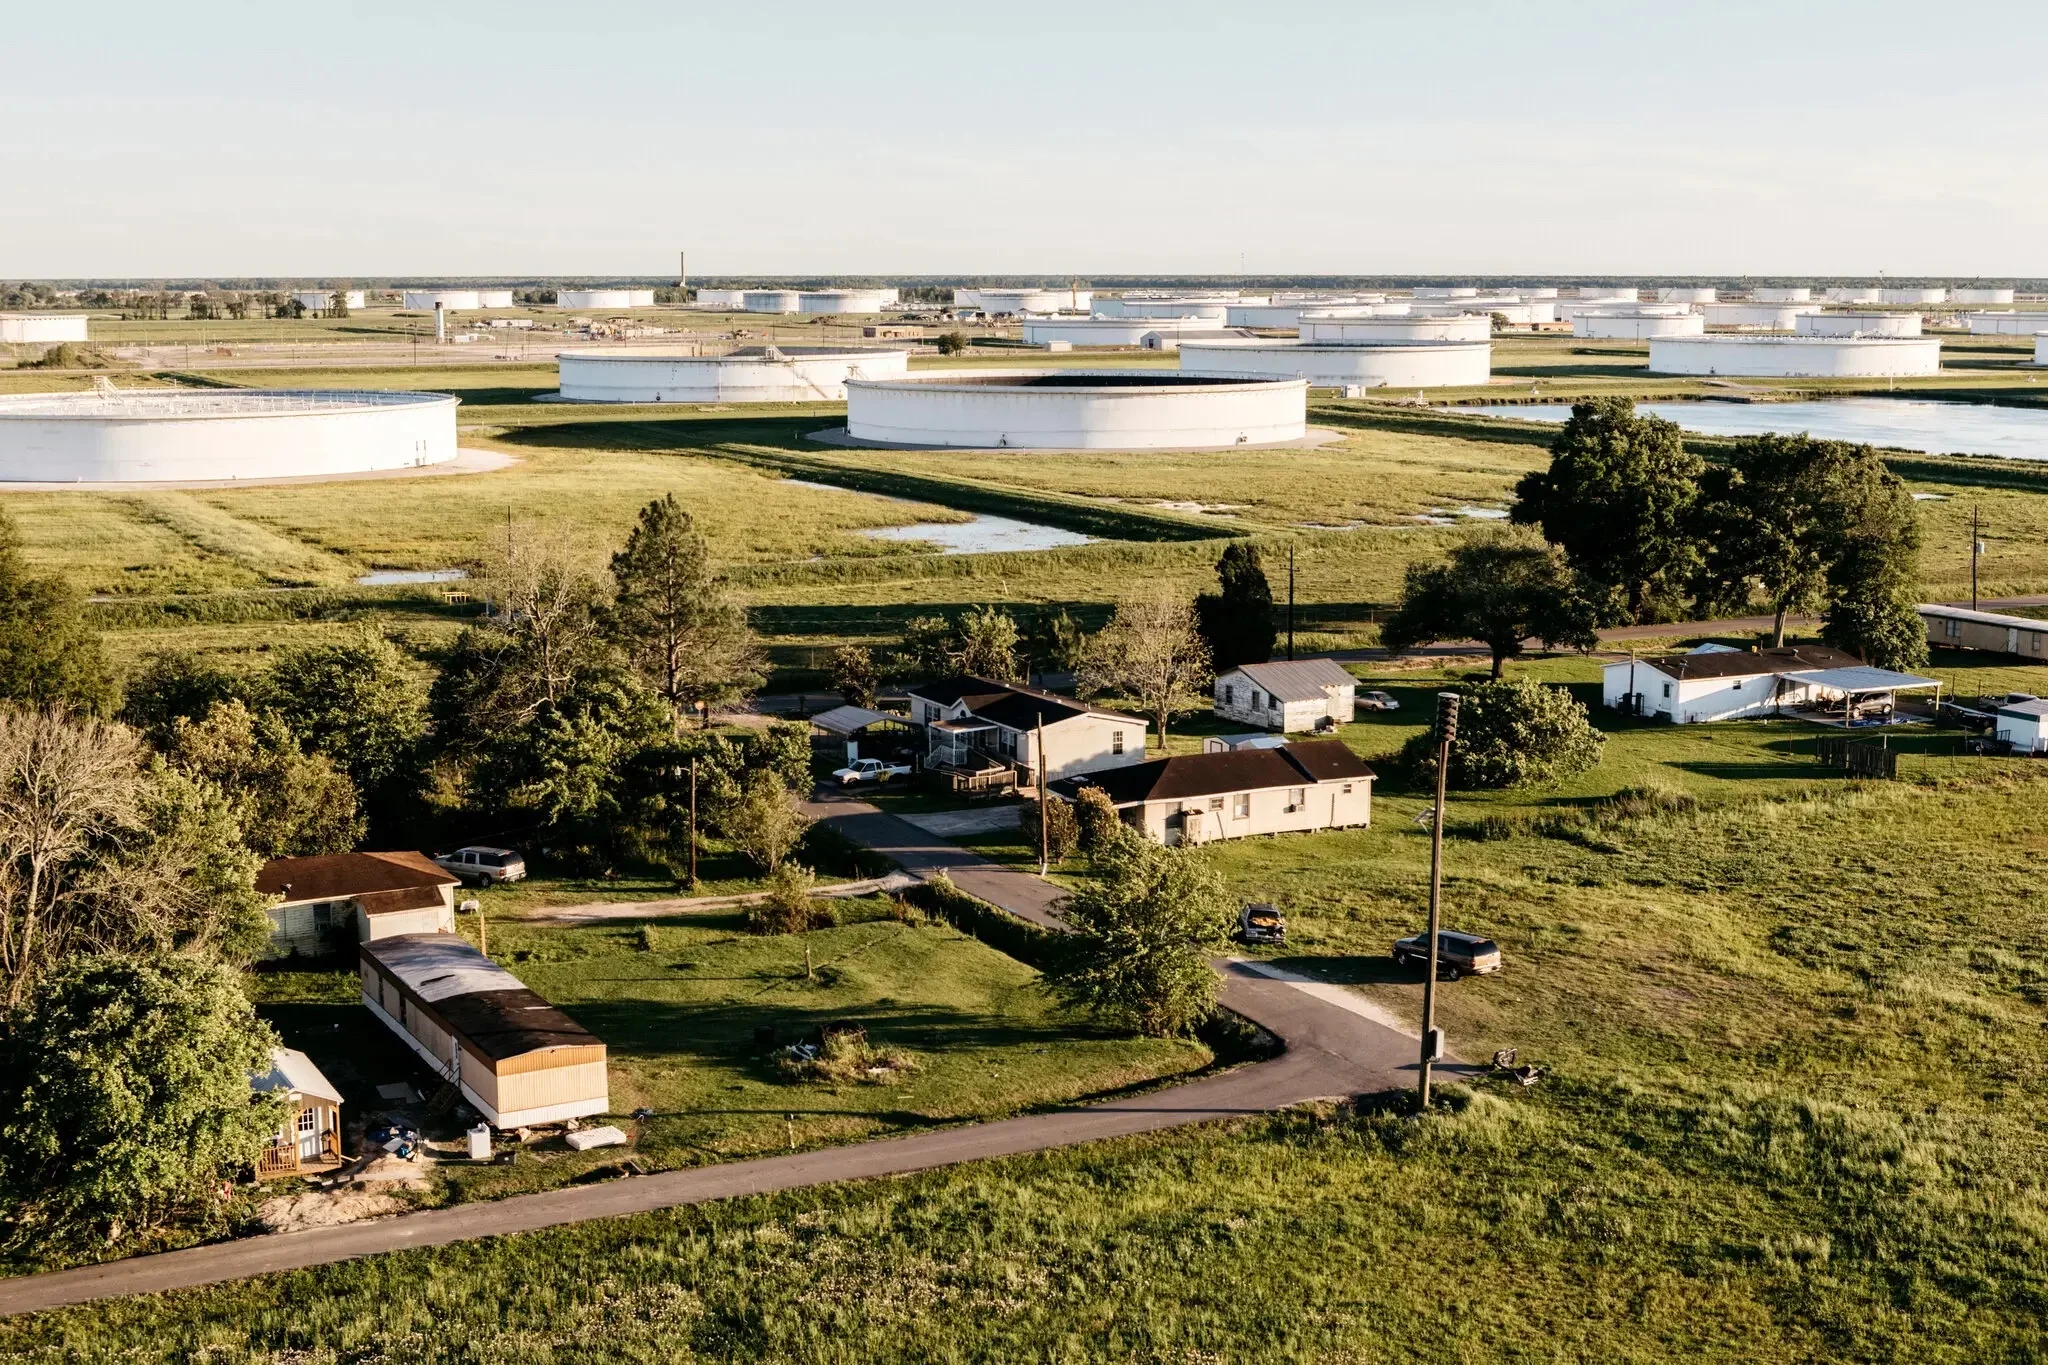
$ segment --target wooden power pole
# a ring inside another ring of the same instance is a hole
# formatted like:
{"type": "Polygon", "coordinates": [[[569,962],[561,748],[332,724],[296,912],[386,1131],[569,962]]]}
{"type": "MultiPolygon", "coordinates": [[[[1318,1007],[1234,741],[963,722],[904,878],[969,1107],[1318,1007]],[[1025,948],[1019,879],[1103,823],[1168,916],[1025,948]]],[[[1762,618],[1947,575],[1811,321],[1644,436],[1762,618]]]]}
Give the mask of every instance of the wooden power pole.
{"type": "Polygon", "coordinates": [[[688,886],[694,891],[698,882],[697,860],[698,856],[697,821],[697,760],[693,757],[690,763],[688,851],[688,886]]]}
{"type": "Polygon", "coordinates": [[[1446,784],[1451,744],[1455,737],[1460,698],[1456,692],[1439,692],[1436,722],[1437,762],[1427,934],[1427,963],[1424,987],[1419,1093],[1421,1109],[1426,1110],[1431,1100],[1432,1063],[1443,1054],[1441,1037],[1434,1024],[1434,997],[1439,967],[1439,941],[1441,918],[1441,877],[1446,784]]]}
{"type": "Polygon", "coordinates": [[[1037,718],[1033,757],[1037,780],[1036,785],[1039,811],[1041,860],[1040,877],[1046,876],[1049,865],[1048,839],[1049,819],[1047,808],[1047,777],[1043,738],[1043,721],[1041,712],[1037,718]]]}
{"type": "Polygon", "coordinates": [[[1287,617],[1287,657],[1289,661],[1294,661],[1295,578],[1295,548],[1290,544],[1288,551],[1288,594],[1287,617]]]}

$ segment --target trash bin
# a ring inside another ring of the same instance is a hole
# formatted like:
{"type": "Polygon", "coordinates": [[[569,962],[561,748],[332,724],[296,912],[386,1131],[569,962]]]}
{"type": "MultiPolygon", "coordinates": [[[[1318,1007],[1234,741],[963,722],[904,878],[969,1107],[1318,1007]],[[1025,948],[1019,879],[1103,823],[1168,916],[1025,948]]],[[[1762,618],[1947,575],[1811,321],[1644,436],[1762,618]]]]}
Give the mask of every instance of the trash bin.
{"type": "Polygon", "coordinates": [[[489,1161],[492,1156],[492,1129],[486,1124],[480,1124],[468,1131],[468,1155],[472,1161],[489,1161]]]}

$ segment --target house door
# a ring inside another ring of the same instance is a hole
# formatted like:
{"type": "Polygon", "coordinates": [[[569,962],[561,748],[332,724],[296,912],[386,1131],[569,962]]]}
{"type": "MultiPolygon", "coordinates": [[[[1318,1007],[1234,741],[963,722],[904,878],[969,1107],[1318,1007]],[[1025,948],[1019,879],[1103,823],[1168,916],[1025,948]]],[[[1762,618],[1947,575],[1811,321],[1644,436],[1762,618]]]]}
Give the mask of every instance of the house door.
{"type": "Polygon", "coordinates": [[[2006,653],[2019,654],[2019,632],[2017,628],[2008,628],[2006,632],[2006,653]]]}
{"type": "Polygon", "coordinates": [[[299,1157],[303,1161],[317,1160],[321,1154],[317,1109],[309,1106],[300,1110],[296,1120],[296,1134],[299,1157]]]}
{"type": "Polygon", "coordinates": [[[1183,812],[1176,810],[1167,813],[1165,817],[1163,843],[1169,847],[1181,844],[1185,836],[1185,817],[1183,812]]]}

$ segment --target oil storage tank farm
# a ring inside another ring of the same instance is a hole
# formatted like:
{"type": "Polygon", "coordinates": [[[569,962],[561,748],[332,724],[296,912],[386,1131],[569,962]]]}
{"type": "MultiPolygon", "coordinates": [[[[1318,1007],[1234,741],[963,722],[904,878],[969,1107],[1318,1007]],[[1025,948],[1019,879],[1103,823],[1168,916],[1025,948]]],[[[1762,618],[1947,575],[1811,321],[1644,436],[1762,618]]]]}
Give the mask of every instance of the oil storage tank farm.
{"type": "Polygon", "coordinates": [[[796,291],[777,289],[750,289],[742,292],[742,310],[751,313],[776,314],[794,314],[798,308],[798,295],[796,291]]]}
{"type": "Polygon", "coordinates": [[[888,380],[848,379],[847,434],[855,443],[940,449],[1115,450],[1215,448],[1286,443],[1306,435],[1306,381],[1295,379],[1222,380],[1168,371],[1124,370],[930,371],[888,380]]]}
{"type": "Polygon", "coordinates": [[[879,314],[891,302],[886,291],[878,289],[835,289],[831,290],[802,291],[798,294],[797,311],[806,314],[879,314]]]}
{"type": "MultiPolygon", "coordinates": [[[[956,305],[963,307],[976,307],[991,315],[1008,315],[1071,313],[1088,314],[1094,303],[1093,291],[1075,288],[1064,289],[1035,287],[1018,288],[1002,287],[985,287],[977,290],[956,292],[956,305]],[[966,303],[959,301],[962,293],[973,295],[974,302],[966,303]]],[[[1180,316],[1174,312],[1158,316],[1180,316]]]]}
{"type": "Polygon", "coordinates": [[[2048,330],[2048,311],[2029,311],[2008,310],[2004,311],[1973,312],[1963,315],[1968,331],[1975,335],[2034,335],[2048,330]]]}
{"type": "Polygon", "coordinates": [[[1350,389],[1484,386],[1490,379],[1491,341],[1323,342],[1279,339],[1184,341],[1179,348],[1179,366],[1184,373],[1233,378],[1289,377],[1303,379],[1313,386],[1350,389]]]}
{"type": "Polygon", "coordinates": [[[1731,302],[1701,305],[1706,325],[1717,327],[1735,327],[1777,331],[1793,331],[1801,314],[1820,312],[1820,307],[1810,303],[1731,302]]]}
{"type": "Polygon", "coordinates": [[[1022,339],[1028,345],[1042,346],[1062,341],[1074,346],[1143,346],[1148,336],[1178,337],[1185,333],[1213,334],[1219,325],[1211,319],[1194,317],[1172,318],[1088,318],[1073,316],[1040,316],[1021,319],[1022,339]]]}
{"type": "Polygon", "coordinates": [[[1932,337],[1849,337],[1722,334],[1688,338],[1651,339],[1648,368],[1653,373],[1680,375],[1767,377],[1901,377],[1937,375],[1940,367],[1940,341],[1932,337]]]}
{"type": "Polygon", "coordinates": [[[1804,286],[1756,286],[1749,291],[1752,302],[1771,304],[1802,304],[1811,302],[1811,288],[1804,286]]]}
{"type": "Polygon", "coordinates": [[[1945,287],[1915,286],[1911,287],[1887,287],[1880,290],[1880,302],[1892,305],[1939,305],[1948,301],[1948,292],[1945,287]]]}
{"type": "Polygon", "coordinates": [[[1828,288],[1826,295],[1828,302],[1838,304],[1879,304],[1884,301],[1882,297],[1883,291],[1875,287],[1853,286],[1828,288]]]}
{"type": "Polygon", "coordinates": [[[908,353],[902,350],[791,346],[755,346],[717,357],[655,351],[566,351],[557,356],[561,398],[572,402],[669,403],[844,401],[849,377],[883,378],[901,376],[907,371],[908,353]]]}
{"type": "MultiPolygon", "coordinates": [[[[513,291],[509,289],[478,289],[478,307],[486,309],[501,309],[514,307],[513,291]]],[[[651,291],[648,292],[651,303],[651,291]]]]}
{"type": "Polygon", "coordinates": [[[2008,287],[1965,287],[1952,289],[1950,293],[1950,301],[1957,304],[1984,305],[2011,305],[2015,300],[2015,289],[2008,287]]]}
{"type": "Polygon", "coordinates": [[[1717,290],[1712,287],[1662,287],[1657,290],[1657,302],[1661,304],[1698,304],[1717,302],[1717,290]]]}
{"type": "Polygon", "coordinates": [[[103,391],[0,395],[0,482],[78,482],[199,481],[318,476],[395,470],[444,462],[456,458],[456,398],[450,395],[394,391],[207,390],[103,391]]]}

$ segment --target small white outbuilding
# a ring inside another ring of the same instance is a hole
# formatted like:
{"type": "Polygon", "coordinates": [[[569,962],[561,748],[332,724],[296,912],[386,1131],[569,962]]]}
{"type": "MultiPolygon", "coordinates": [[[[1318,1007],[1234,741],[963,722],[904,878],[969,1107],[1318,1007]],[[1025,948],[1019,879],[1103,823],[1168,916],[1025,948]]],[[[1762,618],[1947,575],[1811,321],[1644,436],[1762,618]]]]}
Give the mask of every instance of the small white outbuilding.
{"type": "Polygon", "coordinates": [[[1216,716],[1286,733],[1316,730],[1350,722],[1355,716],[1356,679],[1337,662],[1327,659],[1246,663],[1219,674],[1214,683],[1212,711],[1216,716]]]}

